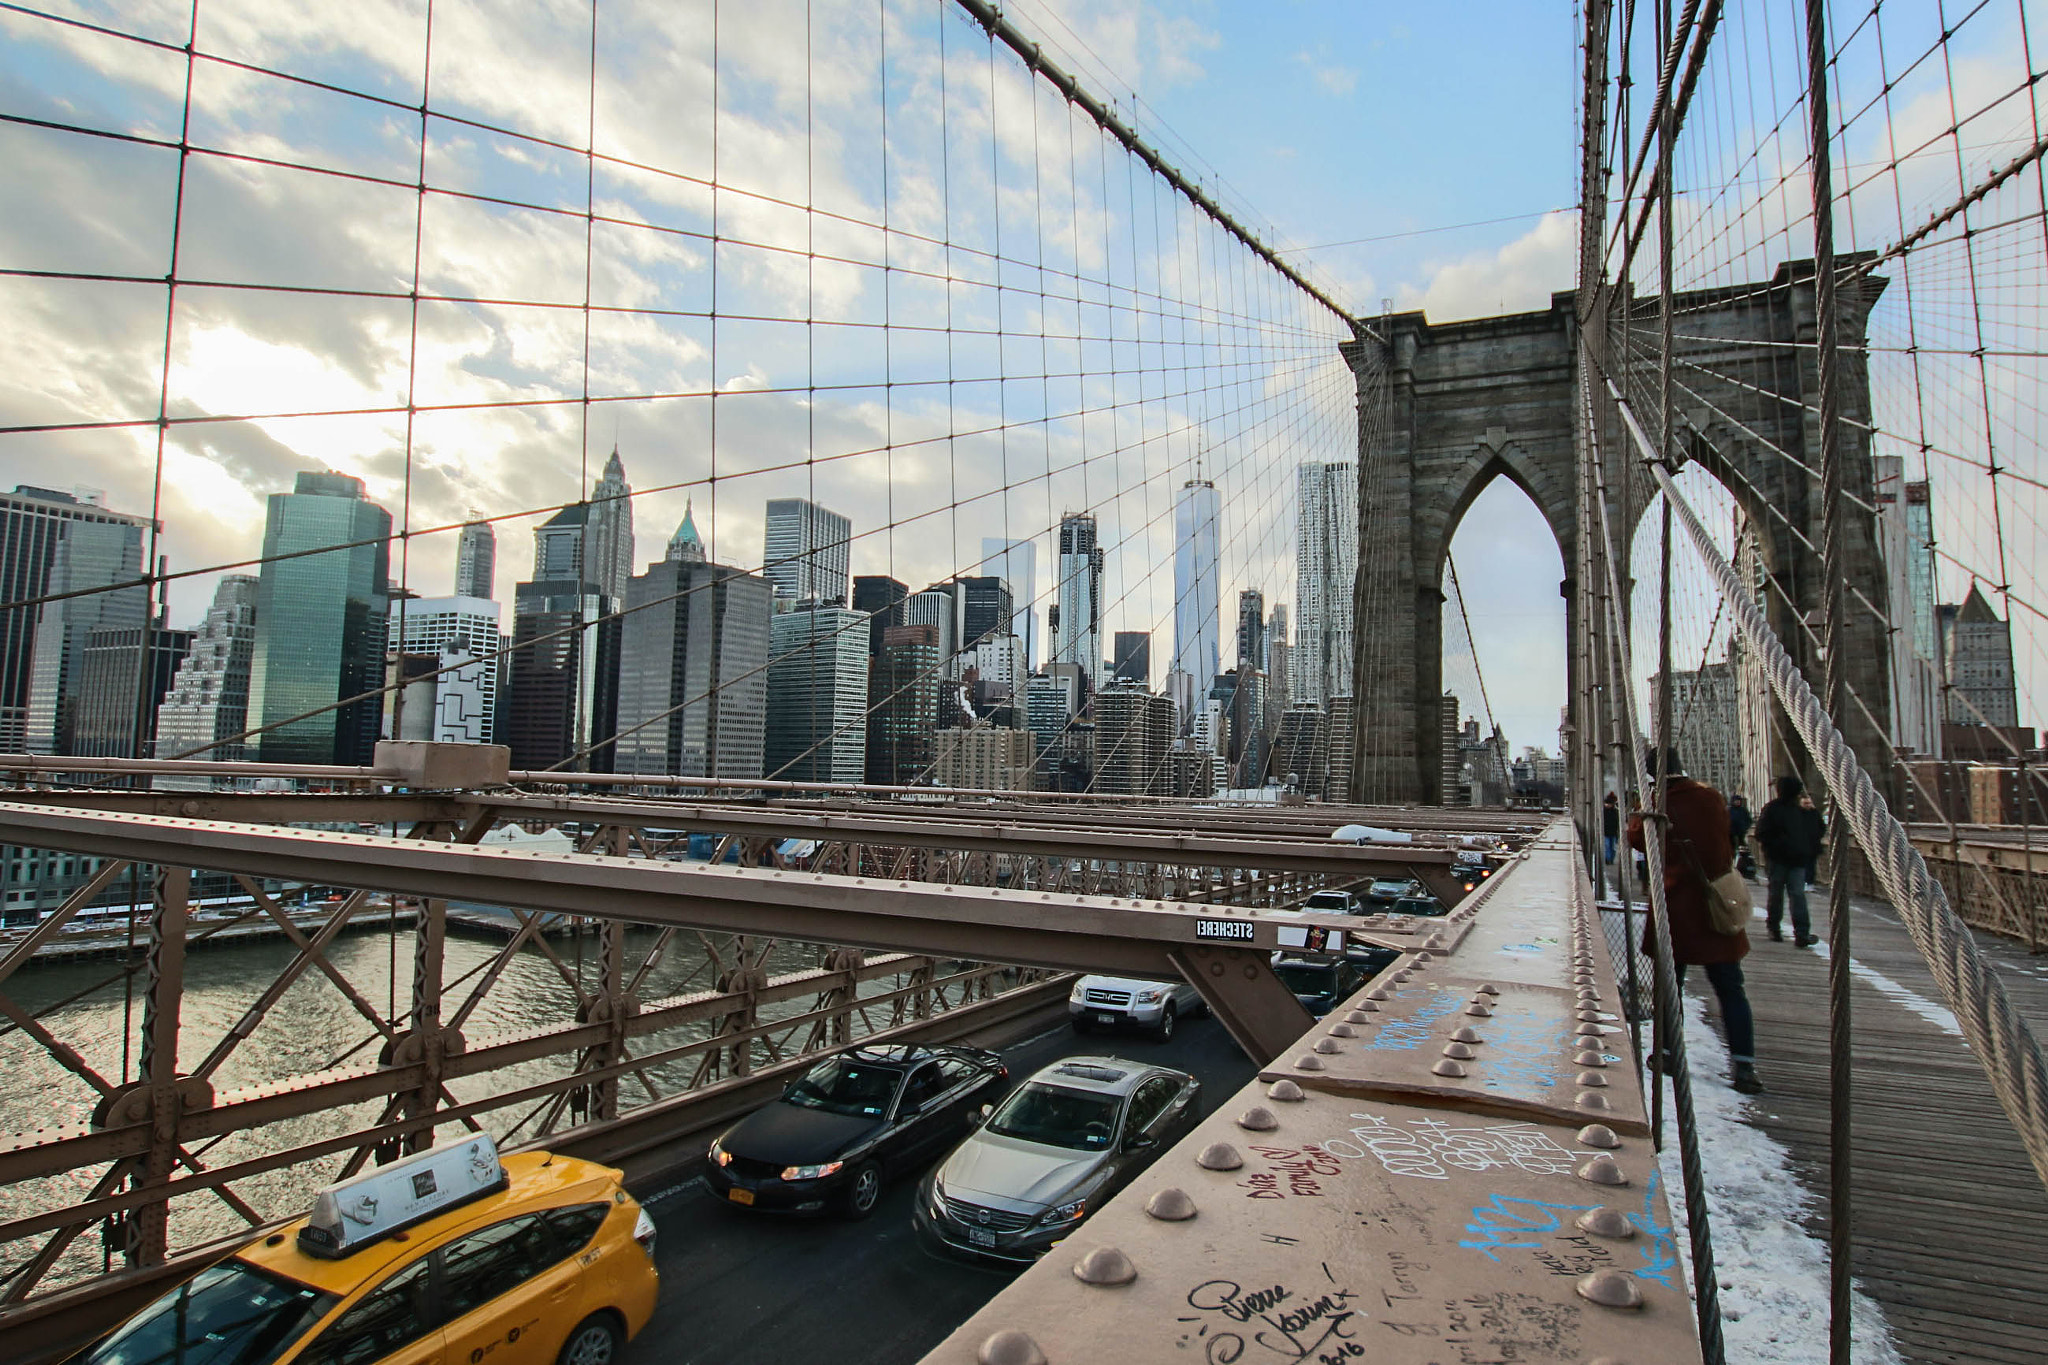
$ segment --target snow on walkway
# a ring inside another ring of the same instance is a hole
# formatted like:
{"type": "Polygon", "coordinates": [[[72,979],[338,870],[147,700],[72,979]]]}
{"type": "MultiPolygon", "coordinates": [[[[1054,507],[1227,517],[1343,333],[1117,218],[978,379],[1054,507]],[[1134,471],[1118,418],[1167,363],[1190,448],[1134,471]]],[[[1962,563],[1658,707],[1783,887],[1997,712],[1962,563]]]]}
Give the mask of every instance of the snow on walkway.
{"type": "MultiPolygon", "coordinates": [[[[1789,1152],[1770,1137],[1747,1123],[1751,1102],[1728,1087],[1729,1053],[1718,1032],[1707,1023],[1702,999],[1685,997],[1686,1043],[1692,1070],[1700,1150],[1706,1181],[1728,1360],[1743,1365],[1824,1365],[1828,1358],[1829,1265],[1826,1244],[1806,1233],[1803,1220],[1819,1199],[1794,1177],[1789,1152]]],[[[1854,1359],[1860,1365],[1901,1365],[1880,1306],[1858,1290],[1853,1295],[1854,1359]]],[[[1673,1127],[1667,1121],[1667,1143],[1659,1162],[1672,1207],[1675,1238],[1691,1275],[1679,1151],[1673,1127]]]]}

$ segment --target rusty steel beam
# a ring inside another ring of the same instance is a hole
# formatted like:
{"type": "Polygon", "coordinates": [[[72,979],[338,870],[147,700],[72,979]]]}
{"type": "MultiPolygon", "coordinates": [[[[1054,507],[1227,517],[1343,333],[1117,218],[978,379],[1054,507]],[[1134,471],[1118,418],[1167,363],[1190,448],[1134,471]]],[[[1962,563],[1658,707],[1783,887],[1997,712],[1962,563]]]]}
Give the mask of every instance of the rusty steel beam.
{"type": "MultiPolygon", "coordinates": [[[[913,882],[429,843],[412,840],[108,813],[66,811],[0,802],[0,842],[346,886],[371,882],[378,890],[657,925],[669,925],[1047,968],[1170,979],[1179,974],[1172,949],[1221,942],[1240,948],[1277,949],[1279,920],[1232,912],[1248,938],[1218,939],[1199,922],[1219,918],[1210,907],[913,882]]],[[[1269,1020],[1278,1008],[1257,1003],[1272,977],[1260,962],[1263,981],[1232,972],[1194,982],[1224,1019],[1269,1020]],[[1249,995],[1255,1003],[1233,1008],[1232,995],[1249,995]]],[[[1298,1007],[1286,1033],[1232,1034],[1256,1060],[1267,1060],[1296,1035],[1307,1016],[1298,1007]]],[[[1314,921],[1342,930],[1345,920],[1313,916],[1314,921]]]]}

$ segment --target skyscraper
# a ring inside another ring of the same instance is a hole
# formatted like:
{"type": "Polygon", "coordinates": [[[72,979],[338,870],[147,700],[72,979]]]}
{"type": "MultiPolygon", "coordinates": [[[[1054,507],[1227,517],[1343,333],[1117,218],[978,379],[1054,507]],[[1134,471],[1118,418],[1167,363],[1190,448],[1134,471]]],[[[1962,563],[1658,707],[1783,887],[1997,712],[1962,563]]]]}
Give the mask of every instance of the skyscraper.
{"type": "Polygon", "coordinates": [[[958,666],[955,661],[960,641],[960,599],[956,583],[938,583],[907,597],[902,608],[903,623],[907,625],[929,626],[935,630],[938,664],[945,677],[958,677],[958,666]]]}
{"type": "Polygon", "coordinates": [[[1096,727],[1093,791],[1115,795],[1164,795],[1167,784],[1166,757],[1173,740],[1173,705],[1168,699],[1127,684],[1117,684],[1098,692],[1095,701],[1096,727]]]}
{"type": "Polygon", "coordinates": [[[764,758],[770,623],[773,612],[773,586],[764,578],[706,560],[687,511],[684,522],[670,542],[666,558],[629,581],[621,635],[616,772],[745,778],[761,776],[764,758]]]}
{"type": "Polygon", "coordinates": [[[868,690],[867,618],[848,608],[808,600],[773,616],[770,638],[765,776],[777,780],[855,784],[862,781],[865,763],[868,690]]]}
{"type": "Polygon", "coordinates": [[[584,570],[587,525],[589,509],[586,503],[576,503],[561,509],[535,530],[534,582],[549,581],[587,582],[584,570]]]}
{"type": "Polygon", "coordinates": [[[1011,635],[1014,616],[1012,592],[1006,579],[996,575],[961,577],[956,582],[960,598],[961,627],[958,648],[964,651],[985,640],[1011,635]]]}
{"type": "MultiPolygon", "coordinates": [[[[1298,467],[1297,592],[1295,602],[1295,641],[1290,653],[1290,692],[1294,700],[1322,703],[1337,695],[1351,695],[1353,662],[1353,598],[1358,542],[1355,470],[1350,463],[1310,463],[1298,467]]],[[[1331,755],[1337,754],[1337,728],[1333,722],[1331,755]]]]}
{"type": "Polygon", "coordinates": [[[620,618],[611,614],[610,602],[592,586],[574,579],[524,581],[515,586],[512,650],[503,683],[502,730],[494,740],[511,748],[511,765],[517,769],[544,769],[561,766],[573,771],[610,771],[613,760],[612,739],[616,732],[620,618]]]}
{"type": "Polygon", "coordinates": [[[940,705],[939,646],[938,630],[930,625],[900,625],[884,629],[881,649],[870,662],[866,740],[866,770],[868,782],[886,785],[907,785],[929,776],[935,757],[935,719],[940,705]]]}
{"type": "Polygon", "coordinates": [[[1942,634],[1944,675],[1949,688],[1947,721],[1950,725],[2013,727],[2019,725],[2014,667],[2009,623],[1999,618],[1977,583],[1972,582],[1969,594],[1959,607],[1943,605],[1938,614],[1942,634]]]}
{"type": "Polygon", "coordinates": [[[583,578],[614,604],[623,601],[636,561],[631,486],[626,482],[618,450],[615,445],[590,496],[586,520],[583,554],[583,578]]]}
{"type": "Polygon", "coordinates": [[[246,730],[259,582],[251,575],[226,575],[220,580],[212,603],[157,712],[154,757],[167,758],[186,756],[208,761],[242,761],[251,747],[241,740],[211,747],[246,730]]]}
{"type": "Polygon", "coordinates": [[[496,543],[494,527],[486,521],[472,521],[464,526],[459,534],[454,596],[488,600],[495,598],[495,561],[496,543]]]}
{"type": "Polygon", "coordinates": [[[1149,688],[1150,682],[1150,631],[1119,631],[1115,633],[1112,656],[1114,680],[1127,681],[1149,688]]]}
{"type": "Polygon", "coordinates": [[[1007,582],[1012,596],[1014,615],[1010,632],[1023,639],[1027,668],[1036,667],[1039,658],[1038,647],[1036,597],[1036,541],[989,537],[982,540],[982,573],[999,575],[1007,582]]]}
{"type": "Polygon", "coordinates": [[[908,594],[907,586],[893,577],[875,575],[854,577],[852,607],[870,616],[869,654],[879,653],[882,646],[883,632],[890,627],[904,624],[904,604],[908,594]]]}
{"type": "Polygon", "coordinates": [[[23,746],[31,753],[75,754],[88,637],[97,629],[129,630],[139,642],[148,610],[148,593],[140,586],[91,591],[138,579],[142,570],[144,520],[125,518],[65,518],[49,562],[46,591],[85,594],[47,602],[38,608],[23,746]]]}
{"type": "Polygon", "coordinates": [[[1241,672],[1247,668],[1265,671],[1267,667],[1267,627],[1265,617],[1263,592],[1257,589],[1243,589],[1239,594],[1236,640],[1236,666],[1241,672]]]}
{"type": "Polygon", "coordinates": [[[380,726],[387,623],[389,512],[365,499],[363,481],[340,473],[299,472],[292,493],[270,494],[259,581],[249,709],[251,725],[267,727],[256,739],[257,757],[264,762],[370,764],[380,726]],[[279,557],[335,546],[350,546],[294,558],[279,557]],[[337,707],[334,703],[369,692],[369,696],[337,707]]]}
{"type": "MultiPolygon", "coordinates": [[[[394,604],[390,614],[388,650],[432,663],[424,667],[407,665],[408,680],[421,672],[440,674],[424,683],[409,684],[402,709],[387,700],[386,710],[403,709],[403,734],[396,737],[443,742],[492,743],[500,676],[504,673],[496,654],[500,646],[500,603],[486,598],[456,596],[405,600],[394,604]],[[426,708],[427,715],[412,715],[416,706],[426,708]],[[440,673],[440,669],[460,665],[453,673],[440,673]]],[[[387,713],[385,731],[390,735],[392,718],[387,713]]]]}
{"type": "Polygon", "coordinates": [[[798,602],[810,600],[846,604],[849,585],[851,520],[803,498],[769,499],[766,505],[763,576],[775,585],[779,597],[798,602]]]}
{"type": "MultiPolygon", "coordinates": [[[[25,602],[50,592],[50,575],[57,548],[73,525],[106,526],[121,540],[129,533],[118,528],[133,527],[138,547],[145,520],[112,511],[68,493],[24,485],[0,497],[0,602],[25,602]]],[[[0,609],[0,751],[20,752],[24,747],[31,689],[33,685],[36,636],[43,612],[37,607],[0,609]]],[[[137,605],[118,608],[139,623],[148,606],[139,586],[132,594],[137,605]]]]}
{"type": "Polygon", "coordinates": [[[191,630],[171,630],[161,618],[148,632],[129,626],[99,626],[87,632],[78,699],[72,715],[71,753],[85,756],[149,758],[158,708],[195,636],[191,630]],[[146,678],[141,675],[145,636],[151,661],[146,678]],[[142,743],[136,743],[139,718],[142,743]]]}
{"type": "Polygon", "coordinates": [[[1063,517],[1059,534],[1058,577],[1055,606],[1058,616],[1053,636],[1052,661],[1077,665],[1092,683],[1099,675],[1103,659],[1101,643],[1101,583],[1104,560],[1098,541],[1097,519],[1090,513],[1068,513],[1063,517]]]}
{"type": "Polygon", "coordinates": [[[1195,678],[1198,691],[1209,684],[1220,671],[1219,629],[1218,498],[1213,481],[1192,478],[1183,486],[1176,504],[1175,595],[1175,668],[1195,678]]]}

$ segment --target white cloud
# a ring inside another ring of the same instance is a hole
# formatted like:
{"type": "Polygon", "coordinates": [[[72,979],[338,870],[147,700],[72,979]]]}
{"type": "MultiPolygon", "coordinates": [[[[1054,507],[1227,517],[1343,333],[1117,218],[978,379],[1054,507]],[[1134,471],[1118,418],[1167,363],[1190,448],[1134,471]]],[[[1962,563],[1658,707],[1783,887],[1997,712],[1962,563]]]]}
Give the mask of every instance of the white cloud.
{"type": "Polygon", "coordinates": [[[1325,93],[1338,98],[1349,96],[1355,90],[1359,76],[1358,71],[1330,60],[1326,44],[1313,52],[1305,49],[1295,54],[1294,60],[1308,72],[1311,78],[1325,93]]]}

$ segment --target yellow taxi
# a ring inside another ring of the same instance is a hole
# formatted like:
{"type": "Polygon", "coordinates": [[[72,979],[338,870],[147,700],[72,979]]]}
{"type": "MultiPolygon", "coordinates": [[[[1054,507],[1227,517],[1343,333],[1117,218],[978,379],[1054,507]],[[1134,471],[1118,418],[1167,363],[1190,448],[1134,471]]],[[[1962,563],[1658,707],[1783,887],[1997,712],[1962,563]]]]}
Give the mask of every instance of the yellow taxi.
{"type": "Polygon", "coordinates": [[[311,1213],[253,1242],[152,1304],[78,1359],[78,1365],[526,1365],[610,1365],[653,1313],[658,1289],[652,1220],[623,1189],[619,1170],[539,1151],[500,1157],[488,1136],[473,1134],[321,1190],[311,1213]]]}

